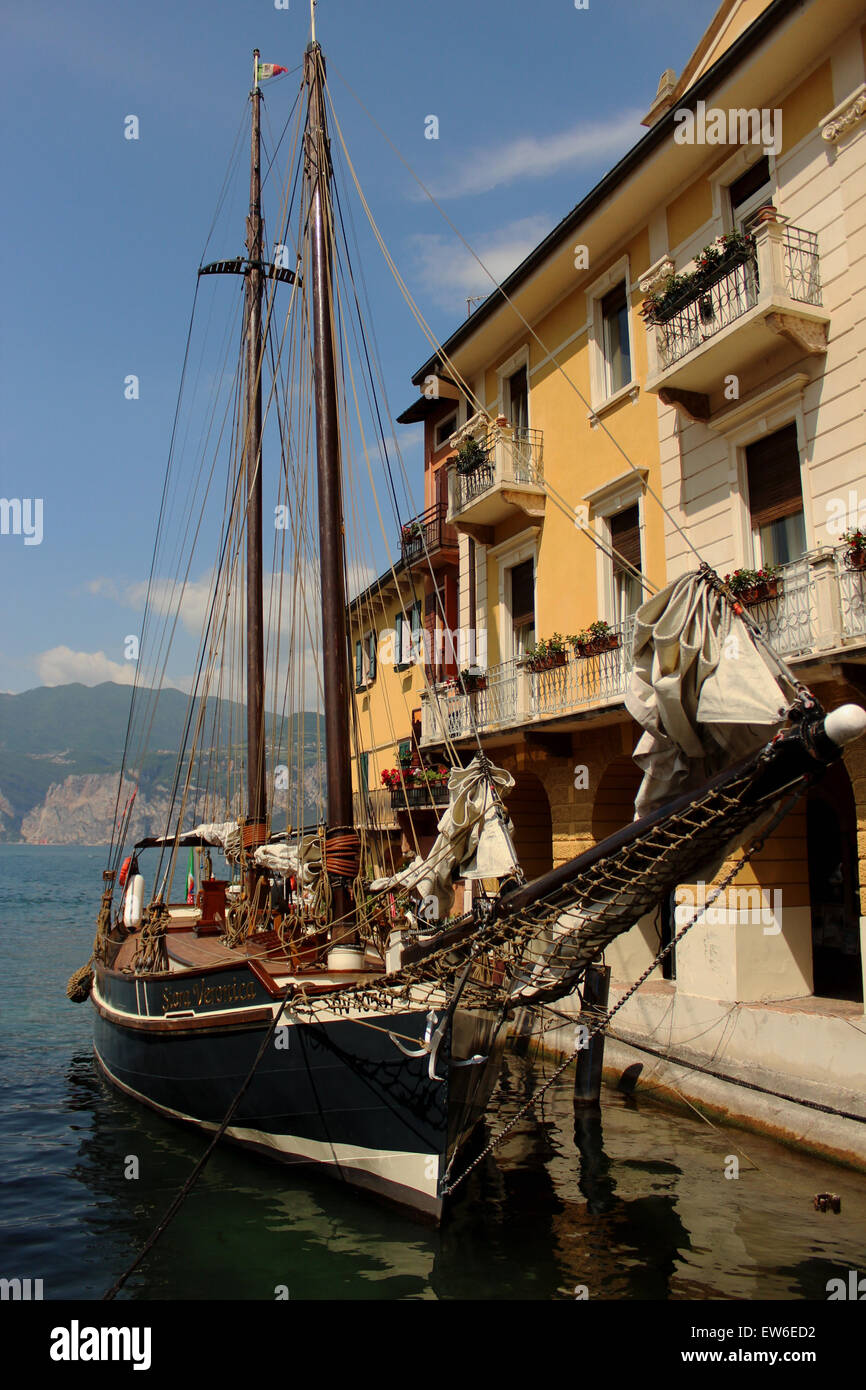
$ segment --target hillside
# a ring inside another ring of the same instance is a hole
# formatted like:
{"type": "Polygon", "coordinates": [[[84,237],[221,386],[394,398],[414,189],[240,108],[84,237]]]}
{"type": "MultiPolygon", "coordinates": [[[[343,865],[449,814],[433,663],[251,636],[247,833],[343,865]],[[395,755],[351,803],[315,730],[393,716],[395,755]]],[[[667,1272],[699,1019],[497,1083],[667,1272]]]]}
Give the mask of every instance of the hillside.
{"type": "MultiPolygon", "coordinates": [[[[92,688],[77,684],[40,688],[14,695],[0,694],[0,840],[57,843],[100,843],[109,840],[121,758],[129,714],[130,688],[107,682],[92,688]]],[[[139,790],[135,805],[134,834],[162,833],[176,757],[187,719],[188,699],[181,691],[165,689],[157,702],[146,754],[138,771],[139,790]]],[[[316,715],[307,711],[298,717],[291,733],[292,747],[303,741],[304,809],[316,818],[315,792],[319,774],[316,715]]],[[[227,730],[234,744],[245,727],[245,708],[209,699],[203,725],[208,738],[215,737],[226,754],[229,744],[227,730]]],[[[290,727],[269,716],[267,731],[269,746],[281,735],[280,746],[285,750],[290,727]]],[[[205,776],[204,761],[195,765],[199,780],[205,776]]]]}

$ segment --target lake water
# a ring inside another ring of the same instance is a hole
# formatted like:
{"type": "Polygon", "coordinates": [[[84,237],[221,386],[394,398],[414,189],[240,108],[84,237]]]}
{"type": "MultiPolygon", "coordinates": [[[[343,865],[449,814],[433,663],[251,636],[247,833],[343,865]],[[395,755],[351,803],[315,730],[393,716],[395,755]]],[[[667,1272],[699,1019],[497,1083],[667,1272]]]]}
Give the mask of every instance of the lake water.
{"type": "MultiPolygon", "coordinates": [[[[861,1175],[806,1157],[755,1135],[710,1127],[693,1114],[680,1115],[646,1098],[605,1089],[602,1124],[585,1123],[576,1137],[570,1070],[463,1185],[443,1227],[436,1232],[314,1175],[303,1176],[226,1147],[216,1153],[177,1218],[120,1296],[138,1299],[271,1299],[282,1284],[293,1299],[572,1299],[580,1285],[595,1299],[826,1299],[826,1281],[865,1266],[866,1188],[861,1175]],[[842,1215],[815,1213],[811,1198],[824,1189],[841,1194],[842,1215]],[[726,1156],[744,1149],[737,1180],[725,1179],[726,1156]]],[[[202,1152],[204,1141],[123,1098],[97,1076],[90,1051],[91,1007],[67,1002],[65,980],[89,956],[101,887],[102,849],[0,845],[0,1012],[5,1059],[0,1110],[0,1219],[3,1277],[42,1278],[45,1298],[99,1298],[131,1261],[202,1152]],[[130,1154],[139,1158],[138,1180],[123,1176],[130,1154]]],[[[548,1058],[509,1057],[490,1120],[497,1126],[513,1114],[555,1065],[548,1058]]]]}

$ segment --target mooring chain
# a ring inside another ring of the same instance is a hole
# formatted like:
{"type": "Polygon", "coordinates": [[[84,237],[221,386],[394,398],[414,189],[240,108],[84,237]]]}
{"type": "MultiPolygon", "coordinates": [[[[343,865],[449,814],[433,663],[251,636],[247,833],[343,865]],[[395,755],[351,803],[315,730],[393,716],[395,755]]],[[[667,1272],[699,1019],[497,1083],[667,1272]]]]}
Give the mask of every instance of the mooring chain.
{"type": "Polygon", "coordinates": [[[761,837],[755,840],[690,919],[660,952],[611,1009],[607,1011],[587,1033],[583,1048],[579,1045],[569,1054],[544,1083],[500,1130],[454,1181],[449,1183],[450,1173],[457,1155],[455,1150],[441,1183],[439,1195],[444,1197],[453,1193],[479,1164],[500,1144],[523,1117],[546,1093],[598,1033],[606,1029],[612,1019],[688,932],[701,918],[755,854],[761,850],[767,837],[790,811],[804,793],[801,788],[775,816],[761,837]]]}

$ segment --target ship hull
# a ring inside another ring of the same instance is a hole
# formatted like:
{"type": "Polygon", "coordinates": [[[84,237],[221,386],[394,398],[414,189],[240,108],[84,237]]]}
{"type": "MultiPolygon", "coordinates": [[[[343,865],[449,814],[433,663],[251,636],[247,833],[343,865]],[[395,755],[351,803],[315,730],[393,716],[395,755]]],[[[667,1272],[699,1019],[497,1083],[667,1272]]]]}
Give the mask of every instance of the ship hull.
{"type": "MultiPolygon", "coordinates": [[[[293,1165],[306,1164],[438,1223],[444,1210],[439,1188],[449,1162],[481,1118],[496,1078],[501,1048],[499,1014],[457,1009],[439,1048],[431,1076],[430,1055],[406,1056],[388,1034],[393,1033],[409,1052],[421,1049],[428,1029],[428,1009],[408,1007],[330,1016],[313,1023],[284,1014],[225,1133],[229,1140],[269,1158],[293,1165]],[[460,1066],[478,1054],[486,1061],[460,1066]]],[[[262,986],[244,970],[187,972],[136,978],[99,968],[91,995],[96,1011],[94,1045],[96,1060],[107,1079],[126,1094],[169,1118],[212,1132],[219,1127],[251,1069],[273,1021],[274,999],[258,996],[262,986]],[[192,1007],[156,1011],[159,1002],[192,1007]]]]}

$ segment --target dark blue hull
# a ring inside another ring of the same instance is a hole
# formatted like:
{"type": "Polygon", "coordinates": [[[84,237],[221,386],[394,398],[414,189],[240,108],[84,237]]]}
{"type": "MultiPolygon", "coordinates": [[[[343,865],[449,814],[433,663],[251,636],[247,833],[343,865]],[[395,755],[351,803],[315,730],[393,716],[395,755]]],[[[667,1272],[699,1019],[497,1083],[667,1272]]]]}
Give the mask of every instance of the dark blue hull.
{"type": "MultiPolygon", "coordinates": [[[[315,1163],[339,1178],[439,1220],[443,1206],[438,1189],[448,1161],[482,1115],[495,1080],[500,1049],[498,1015],[458,1010],[439,1050],[432,1078],[429,1054],[408,1058],[388,1035],[392,1031],[408,1051],[421,1048],[428,1026],[428,1010],[407,1008],[329,1018],[323,1022],[297,1021],[287,1011],[234,1115],[227,1138],[287,1163],[315,1163]],[[465,1066],[455,1065],[479,1053],[488,1061],[465,1066]]],[[[252,1066],[273,1018],[274,1001],[246,967],[139,978],[98,968],[94,988],[96,1056],[107,1077],[128,1094],[168,1116],[210,1130],[219,1126],[252,1066]]]]}

